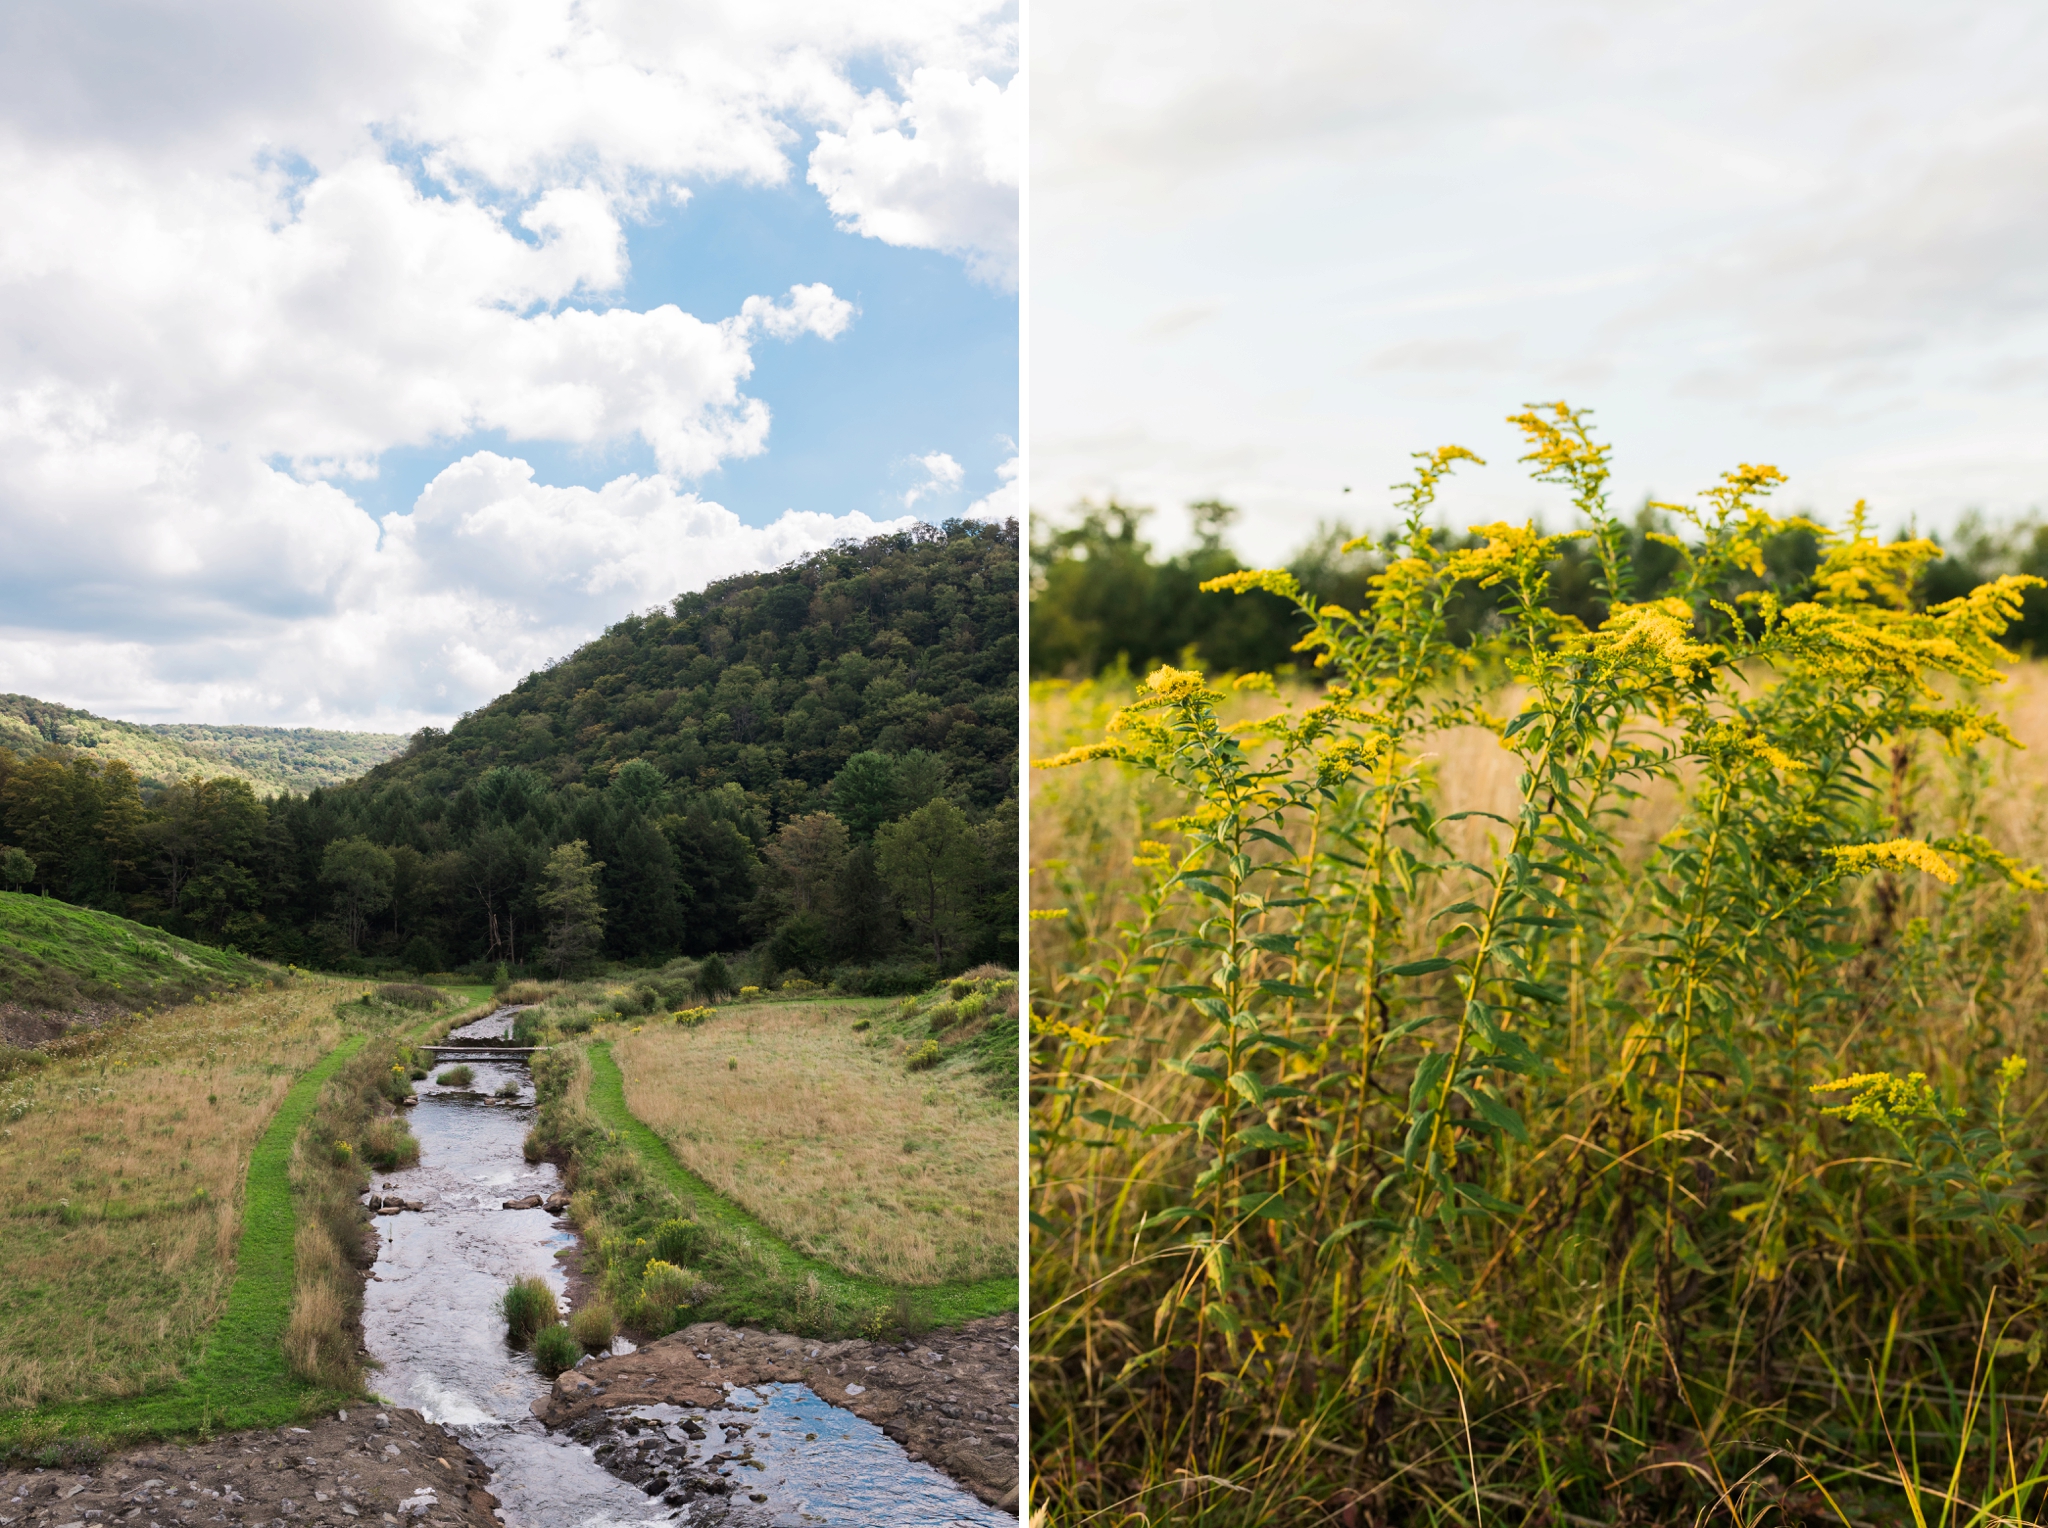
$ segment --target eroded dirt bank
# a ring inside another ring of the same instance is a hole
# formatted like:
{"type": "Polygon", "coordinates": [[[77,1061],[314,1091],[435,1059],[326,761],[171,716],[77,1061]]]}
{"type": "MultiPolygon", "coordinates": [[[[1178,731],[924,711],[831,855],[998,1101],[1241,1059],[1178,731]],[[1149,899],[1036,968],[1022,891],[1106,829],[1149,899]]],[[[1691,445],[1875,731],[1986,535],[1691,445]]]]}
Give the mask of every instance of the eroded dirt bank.
{"type": "Polygon", "coordinates": [[[114,1453],[87,1471],[16,1469],[0,1472],[0,1524],[52,1528],[120,1521],[166,1525],[221,1523],[321,1525],[403,1524],[498,1528],[486,1465],[451,1435],[411,1410],[367,1405],[297,1427],[227,1434],[207,1441],[161,1443],[114,1453]]]}
{"type": "Polygon", "coordinates": [[[724,1403],[727,1390],[767,1383],[804,1383],[822,1398],[874,1424],[909,1451],[968,1488],[986,1504],[1017,1511],[1020,1363],[1015,1313],[982,1319],[899,1344],[853,1340],[825,1342],[701,1322],[625,1355],[591,1359],[563,1375],[533,1409],[547,1426],[601,1446],[618,1427],[610,1411],[652,1404],[712,1408],[724,1403]]]}

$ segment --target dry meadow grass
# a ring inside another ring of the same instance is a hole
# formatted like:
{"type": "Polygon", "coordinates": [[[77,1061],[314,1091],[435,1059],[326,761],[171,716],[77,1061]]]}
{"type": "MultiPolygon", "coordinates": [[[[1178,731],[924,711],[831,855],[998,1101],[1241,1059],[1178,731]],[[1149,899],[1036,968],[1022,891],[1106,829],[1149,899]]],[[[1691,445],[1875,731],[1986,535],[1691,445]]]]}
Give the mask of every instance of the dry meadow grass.
{"type": "Polygon", "coordinates": [[[138,1020],[84,1054],[16,1072],[0,1084],[0,1204],[6,1205],[6,1255],[0,1259],[0,1408],[52,1400],[134,1394],[176,1379],[220,1309],[232,1280],[245,1166],[272,1113],[296,1076],[341,1040],[336,1002],[362,990],[362,984],[302,977],[292,986],[195,1003],[138,1020]]]}
{"type": "Polygon", "coordinates": [[[998,1276],[1015,1268],[1017,1207],[1015,1111],[966,1071],[905,1072],[897,1042],[867,1042],[851,1026],[876,1004],[764,1005],[721,1008],[715,1021],[696,1028],[651,1024],[615,1045],[631,1111],[663,1136],[684,1164],[797,1248],[853,1273],[907,1286],[998,1276]]]}

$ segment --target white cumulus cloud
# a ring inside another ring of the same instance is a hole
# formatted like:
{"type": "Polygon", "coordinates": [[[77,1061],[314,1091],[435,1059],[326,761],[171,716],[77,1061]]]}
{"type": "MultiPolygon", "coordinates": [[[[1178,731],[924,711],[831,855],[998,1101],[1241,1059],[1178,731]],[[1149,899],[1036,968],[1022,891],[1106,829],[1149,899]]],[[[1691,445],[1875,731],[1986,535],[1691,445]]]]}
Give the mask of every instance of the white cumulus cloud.
{"type": "Polygon", "coordinates": [[[1000,522],[1013,519],[1021,521],[1023,508],[1020,487],[1021,459],[1013,455],[996,468],[1000,486],[971,505],[965,512],[964,518],[1000,522]]]}
{"type": "Polygon", "coordinates": [[[925,473],[923,479],[903,495],[903,502],[906,508],[914,506],[920,499],[937,494],[949,493],[961,485],[965,477],[965,468],[949,454],[944,452],[934,452],[911,460],[925,473]]]}
{"type": "Polygon", "coordinates": [[[982,274],[1015,265],[1015,163],[1002,170],[977,102],[1006,95],[1017,65],[1014,10],[986,0],[898,0],[834,10],[795,0],[369,0],[342,9],[259,0],[171,8],[133,0],[28,0],[0,9],[0,177],[11,190],[0,252],[0,685],[118,712],[307,721],[445,719],[628,609],[873,528],[866,516],[792,512],[757,529],[691,490],[708,472],[769,448],[772,410],[749,390],[759,345],[829,345],[859,320],[854,303],[816,280],[745,298],[734,312],[624,306],[630,224],[691,200],[693,183],[790,184],[810,128],[838,134],[895,110],[850,162],[864,223],[894,242],[950,251],[982,274]],[[640,442],[659,471],[590,489],[544,486],[514,454],[471,453],[442,473],[408,512],[376,519],[354,497],[394,449],[454,449],[482,434],[595,451],[640,442]],[[923,169],[869,173],[892,131],[912,142],[923,169]],[[856,88],[851,70],[881,62],[894,87],[856,88]],[[1007,172],[1012,216],[983,205],[1007,172]]]}

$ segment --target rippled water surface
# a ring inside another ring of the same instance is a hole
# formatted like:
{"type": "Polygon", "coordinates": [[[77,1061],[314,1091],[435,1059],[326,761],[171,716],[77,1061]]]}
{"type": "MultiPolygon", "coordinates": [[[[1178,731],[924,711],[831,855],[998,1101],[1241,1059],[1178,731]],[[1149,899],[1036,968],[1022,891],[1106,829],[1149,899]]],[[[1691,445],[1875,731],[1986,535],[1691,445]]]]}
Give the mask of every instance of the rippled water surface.
{"type": "MultiPolygon", "coordinates": [[[[606,1472],[583,1444],[545,1431],[530,1408],[548,1387],[527,1355],[508,1348],[499,1311],[499,1296],[515,1276],[538,1273],[562,1293],[567,1282],[556,1254],[575,1240],[546,1210],[504,1211],[502,1201],[558,1189],[556,1168],[524,1162],[521,1143],[531,1122],[532,1088],[523,1063],[472,1061],[474,1092],[463,1094],[424,1082],[410,1122],[422,1148],[419,1167],[376,1176],[374,1188],[426,1203],[425,1212],[376,1217],[382,1245],[366,1292],[364,1326],[369,1351],[382,1366],[371,1383],[381,1395],[455,1429],[494,1472],[490,1487],[510,1528],[591,1528],[642,1523],[871,1525],[875,1528],[1015,1528],[1016,1519],[987,1507],[930,1466],[914,1462],[879,1429],[796,1385],[763,1386],[758,1394],[735,1390],[725,1407],[699,1413],[707,1422],[742,1421],[758,1468],[740,1466],[741,1498],[669,1507],[606,1472]],[[516,1108],[489,1100],[507,1078],[522,1085],[516,1108]]],[[[451,1038],[503,1038],[509,1030],[509,1009],[460,1029],[451,1038]]],[[[636,1413],[666,1425],[684,1415],[678,1407],[655,1407],[636,1413]]]]}

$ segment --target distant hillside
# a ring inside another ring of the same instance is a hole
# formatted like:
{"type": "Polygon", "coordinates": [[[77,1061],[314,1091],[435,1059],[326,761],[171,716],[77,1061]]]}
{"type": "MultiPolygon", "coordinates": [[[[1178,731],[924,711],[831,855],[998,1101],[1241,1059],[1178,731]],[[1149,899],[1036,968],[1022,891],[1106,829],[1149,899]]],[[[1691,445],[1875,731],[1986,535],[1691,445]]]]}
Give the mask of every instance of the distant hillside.
{"type": "Polygon", "coordinates": [[[238,778],[262,790],[304,792],[351,779],[403,752],[408,740],[400,735],[190,723],[138,724],[102,718],[87,712],[27,696],[0,694],[0,745],[29,760],[63,747],[131,765],[145,788],[162,787],[189,776],[238,778]]]}

